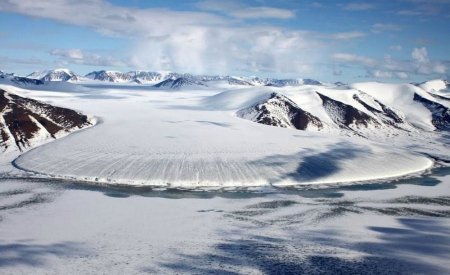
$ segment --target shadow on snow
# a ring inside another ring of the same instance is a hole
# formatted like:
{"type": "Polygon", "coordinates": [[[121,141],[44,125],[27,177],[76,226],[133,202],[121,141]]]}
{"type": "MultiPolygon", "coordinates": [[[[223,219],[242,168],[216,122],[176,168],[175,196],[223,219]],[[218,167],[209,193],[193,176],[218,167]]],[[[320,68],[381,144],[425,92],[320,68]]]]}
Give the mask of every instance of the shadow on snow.
{"type": "Polygon", "coordinates": [[[266,236],[254,235],[245,238],[228,240],[215,245],[213,252],[195,256],[181,255],[181,260],[176,262],[162,263],[160,267],[175,273],[228,274],[239,274],[245,270],[256,270],[265,274],[425,274],[446,274],[449,270],[432,264],[428,261],[430,257],[448,259],[450,252],[450,231],[439,220],[410,218],[400,218],[396,220],[401,224],[398,228],[384,227],[369,227],[368,230],[380,234],[375,242],[361,242],[339,238],[339,231],[326,231],[314,233],[313,236],[321,236],[312,238],[305,236],[291,236],[291,238],[275,238],[266,236]],[[336,251],[344,248],[360,255],[357,259],[338,257],[336,251]]]}

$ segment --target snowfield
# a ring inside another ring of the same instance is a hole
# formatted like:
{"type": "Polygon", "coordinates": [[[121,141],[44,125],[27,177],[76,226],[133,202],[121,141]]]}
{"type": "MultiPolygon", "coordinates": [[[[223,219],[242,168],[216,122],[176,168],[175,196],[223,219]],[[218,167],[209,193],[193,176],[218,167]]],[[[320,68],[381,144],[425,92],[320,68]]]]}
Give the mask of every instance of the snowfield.
{"type": "Polygon", "coordinates": [[[21,78],[19,82],[6,81],[0,87],[11,101],[13,94],[34,99],[55,106],[68,108],[94,119],[97,123],[57,139],[46,138],[38,132],[27,140],[31,143],[21,151],[12,142],[0,156],[0,274],[6,274],[262,274],[448,274],[450,254],[450,180],[447,100],[430,91],[408,84],[357,83],[349,86],[309,85],[275,87],[239,85],[220,80],[201,87],[188,86],[171,89],[140,84],[85,82],[46,82],[40,85],[21,78]]]}
{"type": "Polygon", "coordinates": [[[412,99],[415,93],[433,101],[432,96],[417,86],[405,84],[358,83],[349,88],[318,85],[289,86],[283,87],[224,85],[223,81],[217,81],[215,87],[209,83],[208,87],[173,89],[166,90],[144,85],[113,85],[60,83],[61,91],[44,90],[48,85],[34,86],[32,90],[2,84],[2,89],[59,106],[67,107],[98,118],[101,122],[96,126],[32,149],[16,158],[13,163],[16,168],[43,176],[107,184],[144,185],[171,187],[285,186],[286,185],[352,182],[398,177],[423,171],[431,167],[434,161],[419,152],[434,156],[448,156],[448,148],[438,139],[442,136],[434,131],[430,110],[412,99]],[[269,98],[272,93],[281,94],[323,122],[323,128],[301,131],[296,129],[268,126],[239,117],[239,111],[269,98]],[[405,130],[401,131],[386,125],[369,108],[381,110],[380,103],[395,107],[395,112],[406,120],[401,125],[405,130]],[[354,120],[348,126],[336,124],[342,105],[365,120],[363,127],[354,120]],[[321,103],[325,97],[340,104],[327,109],[321,103]],[[363,105],[354,99],[355,94],[366,101],[363,105]]]}
{"type": "Polygon", "coordinates": [[[48,180],[0,179],[0,273],[7,274],[259,274],[448,274],[450,270],[448,263],[450,256],[450,174],[448,167],[417,178],[392,183],[380,182],[373,184],[320,188],[278,189],[266,192],[239,191],[235,192],[182,191],[178,190],[160,192],[143,188],[121,188],[85,185],[75,182],[48,180]]]}

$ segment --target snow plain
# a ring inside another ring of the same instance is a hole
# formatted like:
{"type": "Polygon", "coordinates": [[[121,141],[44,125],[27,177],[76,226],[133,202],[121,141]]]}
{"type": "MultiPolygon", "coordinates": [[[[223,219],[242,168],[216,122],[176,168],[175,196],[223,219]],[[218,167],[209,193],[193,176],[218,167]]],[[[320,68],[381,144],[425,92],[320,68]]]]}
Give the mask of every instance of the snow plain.
{"type": "Polygon", "coordinates": [[[448,274],[450,254],[450,190],[450,172],[448,168],[439,168],[419,178],[393,182],[379,182],[361,185],[289,189],[273,189],[262,192],[242,191],[228,192],[167,190],[159,191],[142,188],[120,188],[86,185],[76,182],[52,180],[0,179],[0,274],[235,274],[448,274]]]}
{"type": "MultiPolygon", "coordinates": [[[[267,97],[273,91],[281,92],[289,96],[307,110],[325,121],[331,121],[320,104],[319,98],[310,92],[317,91],[330,97],[337,97],[344,102],[352,97],[352,90],[342,90],[318,86],[306,86],[286,88],[264,87],[232,87],[218,83],[216,88],[169,90],[159,90],[143,85],[78,85],[64,82],[64,91],[57,91],[51,87],[46,91],[21,89],[5,85],[1,88],[56,105],[74,109],[89,115],[95,115],[101,122],[95,126],[33,149],[18,157],[14,162],[15,167],[44,176],[106,184],[146,185],[169,187],[211,187],[287,185],[348,182],[398,177],[423,171],[431,167],[433,163],[430,159],[409,149],[402,148],[402,144],[410,144],[409,140],[393,145],[355,137],[336,134],[332,130],[317,133],[262,125],[235,116],[238,110],[267,97]]],[[[417,121],[428,128],[432,127],[429,121],[420,117],[417,121]]]]}
{"type": "MultiPolygon", "coordinates": [[[[449,156],[448,137],[428,132],[380,135],[377,142],[353,135],[340,134],[332,128],[317,133],[262,125],[236,117],[236,111],[268,96],[274,90],[284,93],[318,117],[332,125],[315,96],[308,96],[312,89],[350,103],[352,92],[309,86],[291,88],[231,88],[225,85],[213,89],[166,91],[138,85],[81,85],[58,83],[31,90],[4,85],[0,88],[56,105],[75,109],[100,119],[97,125],[34,148],[21,155],[19,151],[8,151],[1,154],[0,203],[0,274],[11,274],[274,274],[448,274],[450,254],[450,172],[448,167],[435,167],[423,174],[433,163],[426,155],[444,159],[449,156]],[[383,181],[375,178],[402,176],[420,172],[420,177],[383,181]],[[215,191],[195,186],[231,187],[215,191]],[[140,186],[93,185],[97,178],[98,183],[140,186]],[[34,172],[25,172],[11,165],[14,159],[17,166],[34,172]],[[290,183],[297,186],[279,188],[290,183]],[[364,184],[353,181],[371,180],[364,184]],[[187,187],[188,191],[178,188],[167,187],[187,187]]],[[[419,124],[432,129],[428,120],[420,120],[419,124]]],[[[370,93],[371,84],[357,87],[370,93]]],[[[403,99],[410,104],[410,94],[403,99]]]]}

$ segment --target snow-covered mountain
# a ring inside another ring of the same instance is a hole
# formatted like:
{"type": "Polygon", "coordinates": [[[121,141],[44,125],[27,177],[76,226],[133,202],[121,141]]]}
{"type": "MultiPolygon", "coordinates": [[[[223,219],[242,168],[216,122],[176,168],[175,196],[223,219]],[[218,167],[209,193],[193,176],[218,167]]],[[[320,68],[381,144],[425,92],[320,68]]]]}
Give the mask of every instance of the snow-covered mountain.
{"type": "Polygon", "coordinates": [[[310,79],[279,79],[269,78],[233,76],[223,75],[194,75],[185,73],[165,72],[139,71],[132,71],[126,72],[103,70],[90,72],[83,77],[67,69],[57,69],[51,70],[33,72],[26,77],[30,79],[40,80],[46,82],[83,82],[89,80],[94,80],[103,82],[122,83],[153,85],[157,88],[161,88],[178,89],[184,87],[195,86],[215,86],[219,83],[226,83],[232,86],[263,86],[282,87],[291,86],[314,85],[323,85],[318,81],[310,79]],[[170,84],[175,81],[174,85],[170,84]]]}
{"type": "Polygon", "coordinates": [[[436,80],[432,80],[421,83],[417,85],[419,87],[430,93],[434,96],[438,98],[445,99],[450,99],[450,83],[446,80],[438,79],[434,79],[436,80]]]}
{"type": "Polygon", "coordinates": [[[322,83],[318,81],[311,79],[268,79],[267,82],[266,86],[273,86],[277,87],[292,86],[311,85],[322,85],[322,83]]]}
{"type": "Polygon", "coordinates": [[[131,71],[125,74],[132,78],[134,82],[141,84],[154,84],[162,81],[165,77],[166,76],[158,72],[137,71],[136,71],[131,71]]]}
{"type": "Polygon", "coordinates": [[[0,89],[0,148],[4,151],[14,148],[21,151],[27,148],[40,143],[51,138],[55,139],[75,130],[91,126],[93,123],[87,116],[72,110],[65,108],[57,107],[31,99],[19,96],[6,90],[0,89]]]}
{"type": "Polygon", "coordinates": [[[89,79],[103,81],[110,82],[114,82],[118,83],[123,82],[133,82],[134,80],[133,76],[126,73],[124,73],[117,71],[110,71],[103,70],[99,71],[94,71],[84,76],[89,79]]]}
{"type": "Polygon", "coordinates": [[[131,71],[127,72],[111,71],[102,70],[100,71],[94,71],[84,76],[87,78],[93,80],[108,82],[119,83],[127,83],[150,84],[156,84],[167,79],[171,78],[175,76],[177,77],[181,75],[173,73],[168,73],[145,71],[131,71]]]}
{"type": "Polygon", "coordinates": [[[428,92],[438,92],[444,90],[446,90],[450,88],[450,83],[446,80],[438,79],[433,80],[427,81],[419,84],[417,85],[428,92]]]}
{"type": "Polygon", "coordinates": [[[343,133],[351,133],[361,136],[369,137],[416,133],[420,135],[421,131],[450,131],[450,101],[435,97],[430,93],[412,85],[408,84],[357,83],[351,88],[316,86],[292,87],[280,89],[270,93],[266,88],[259,93],[253,89],[248,92],[242,91],[240,95],[233,91],[227,91],[215,97],[216,99],[220,98],[220,102],[235,102],[236,106],[240,106],[236,113],[239,117],[263,124],[287,128],[312,131],[326,131],[333,132],[337,130],[343,133]]]}
{"type": "Polygon", "coordinates": [[[311,129],[320,130],[323,126],[322,122],[316,117],[300,108],[297,104],[282,94],[272,93],[269,98],[247,108],[242,109],[237,112],[238,117],[248,119],[263,124],[287,128],[293,128],[301,130],[311,129]]]}
{"type": "Polygon", "coordinates": [[[248,77],[236,77],[238,76],[231,77],[226,77],[230,82],[230,83],[243,85],[250,86],[266,86],[281,87],[290,86],[313,85],[322,85],[322,83],[318,81],[311,79],[301,79],[303,78],[295,79],[278,79],[270,78],[248,77]]]}
{"type": "Polygon", "coordinates": [[[196,80],[196,78],[188,77],[172,77],[170,78],[165,80],[153,86],[161,89],[162,88],[177,89],[183,87],[196,87],[194,86],[201,87],[205,87],[206,85],[201,81],[196,80]]]}
{"type": "Polygon", "coordinates": [[[14,85],[22,86],[35,85],[42,85],[45,83],[41,80],[24,77],[17,76],[13,74],[6,73],[2,71],[0,73],[0,83],[14,85]]]}
{"type": "Polygon", "coordinates": [[[80,78],[80,76],[71,71],[67,69],[55,69],[53,70],[39,71],[31,73],[31,74],[26,77],[28,78],[35,79],[45,81],[78,81],[80,78]]]}

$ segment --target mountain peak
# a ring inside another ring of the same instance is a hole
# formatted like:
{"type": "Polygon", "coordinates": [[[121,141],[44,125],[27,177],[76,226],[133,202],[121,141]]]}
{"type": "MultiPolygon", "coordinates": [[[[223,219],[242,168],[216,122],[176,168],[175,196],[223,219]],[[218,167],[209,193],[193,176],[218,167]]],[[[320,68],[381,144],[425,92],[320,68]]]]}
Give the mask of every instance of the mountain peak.
{"type": "Polygon", "coordinates": [[[58,68],[58,69],[39,71],[34,72],[27,76],[27,78],[28,78],[45,81],[77,81],[79,78],[79,76],[73,72],[68,69],[62,68],[58,68]]]}

